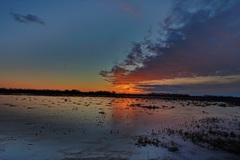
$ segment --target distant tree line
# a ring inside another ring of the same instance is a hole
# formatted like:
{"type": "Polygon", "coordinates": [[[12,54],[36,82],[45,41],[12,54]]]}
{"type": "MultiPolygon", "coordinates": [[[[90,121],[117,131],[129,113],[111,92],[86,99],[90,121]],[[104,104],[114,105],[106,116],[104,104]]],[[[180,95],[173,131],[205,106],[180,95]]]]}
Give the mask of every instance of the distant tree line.
{"type": "Polygon", "coordinates": [[[190,100],[211,101],[218,101],[233,102],[236,104],[240,105],[240,97],[222,96],[214,96],[210,95],[200,96],[193,96],[186,94],[182,94],[162,93],[158,93],[138,94],[116,93],[113,90],[112,92],[108,91],[97,91],[83,92],[75,89],[71,90],[60,90],[40,89],[20,89],[4,88],[0,88],[0,95],[29,95],[50,96],[84,96],[101,97],[105,97],[134,98],[154,98],[169,99],[173,100],[175,99],[186,100],[190,100]]]}
{"type": "Polygon", "coordinates": [[[59,90],[41,89],[20,89],[4,88],[0,88],[0,94],[9,95],[38,95],[55,96],[78,96],[91,95],[95,96],[100,95],[113,95],[117,94],[113,91],[112,92],[108,91],[98,91],[92,92],[94,91],[86,92],[82,92],[78,90],[75,89],[71,90],[59,90]]]}

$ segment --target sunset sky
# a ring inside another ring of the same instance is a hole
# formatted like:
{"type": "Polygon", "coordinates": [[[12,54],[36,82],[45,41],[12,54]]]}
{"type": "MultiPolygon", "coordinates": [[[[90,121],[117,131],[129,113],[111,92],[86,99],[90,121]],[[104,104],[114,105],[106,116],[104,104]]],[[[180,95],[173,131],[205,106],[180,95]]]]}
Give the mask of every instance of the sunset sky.
{"type": "Polygon", "coordinates": [[[43,0],[39,1],[25,0],[1,0],[0,5],[0,83],[0,87],[11,88],[56,89],[77,89],[83,91],[90,91],[105,90],[129,93],[146,93],[153,92],[176,93],[199,95],[221,95],[240,96],[240,0],[100,0],[43,0]]]}

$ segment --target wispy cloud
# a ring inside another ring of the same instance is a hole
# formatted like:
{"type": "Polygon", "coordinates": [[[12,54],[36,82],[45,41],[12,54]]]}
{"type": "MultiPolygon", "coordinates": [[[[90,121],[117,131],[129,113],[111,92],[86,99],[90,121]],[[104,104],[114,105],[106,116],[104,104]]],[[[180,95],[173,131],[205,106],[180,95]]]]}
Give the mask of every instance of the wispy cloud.
{"type": "Polygon", "coordinates": [[[9,14],[11,14],[15,21],[22,23],[34,23],[38,24],[45,25],[45,22],[38,17],[34,15],[30,14],[27,14],[25,15],[12,12],[9,14]]]}
{"type": "Polygon", "coordinates": [[[167,16],[160,26],[158,40],[150,40],[149,36],[145,37],[143,41],[138,43],[133,43],[132,49],[124,61],[114,66],[111,71],[102,71],[108,74],[103,75],[115,85],[119,85],[133,83],[138,83],[144,81],[161,80],[179,78],[189,78],[213,76],[217,76],[240,75],[240,66],[238,61],[240,58],[240,46],[238,45],[240,42],[240,20],[238,16],[240,13],[240,2],[237,0],[226,0],[228,1],[216,0],[210,1],[206,0],[198,1],[187,0],[183,1],[174,1],[171,14],[167,16]],[[118,68],[124,71],[119,76],[118,68]]]}
{"type": "Polygon", "coordinates": [[[141,12],[131,5],[123,0],[116,0],[116,2],[119,6],[121,8],[137,18],[142,19],[143,18],[143,14],[141,12]]]}

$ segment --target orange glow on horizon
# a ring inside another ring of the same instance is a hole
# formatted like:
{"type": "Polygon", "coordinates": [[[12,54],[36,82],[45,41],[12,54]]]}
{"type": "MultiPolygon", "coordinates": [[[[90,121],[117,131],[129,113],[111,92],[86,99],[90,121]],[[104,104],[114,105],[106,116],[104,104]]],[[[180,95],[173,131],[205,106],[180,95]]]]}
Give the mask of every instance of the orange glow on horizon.
{"type": "Polygon", "coordinates": [[[122,84],[120,85],[116,85],[112,87],[113,90],[118,93],[127,93],[132,94],[143,93],[143,91],[139,89],[138,90],[134,84],[122,84]]]}

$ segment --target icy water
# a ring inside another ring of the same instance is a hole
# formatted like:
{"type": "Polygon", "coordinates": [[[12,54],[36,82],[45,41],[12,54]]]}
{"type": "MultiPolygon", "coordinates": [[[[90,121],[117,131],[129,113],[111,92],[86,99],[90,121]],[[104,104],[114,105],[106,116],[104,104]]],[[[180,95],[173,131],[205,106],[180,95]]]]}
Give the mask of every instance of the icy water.
{"type": "Polygon", "coordinates": [[[10,96],[0,95],[0,159],[5,160],[26,159],[39,160],[50,159],[48,160],[62,159],[66,160],[70,159],[87,160],[121,160],[125,159],[134,160],[177,160],[181,159],[186,160],[196,159],[203,160],[207,159],[222,160],[228,159],[237,160],[240,156],[240,107],[222,102],[214,102],[183,100],[146,99],[138,98],[120,98],[92,97],[56,97],[34,96],[10,96]]]}

